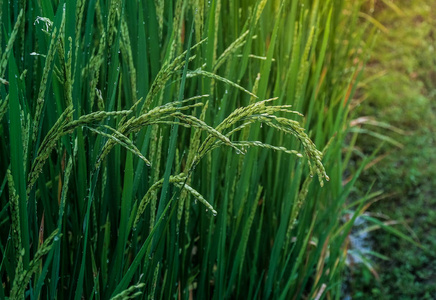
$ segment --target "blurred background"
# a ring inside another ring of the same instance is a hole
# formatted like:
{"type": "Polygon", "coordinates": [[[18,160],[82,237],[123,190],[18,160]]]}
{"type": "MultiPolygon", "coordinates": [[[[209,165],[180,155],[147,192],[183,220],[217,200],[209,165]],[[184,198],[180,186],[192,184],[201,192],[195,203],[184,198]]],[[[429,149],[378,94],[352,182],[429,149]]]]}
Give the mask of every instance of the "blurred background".
{"type": "Polygon", "coordinates": [[[376,157],[361,177],[355,191],[360,197],[367,192],[368,186],[383,193],[371,206],[368,214],[385,221],[380,226],[356,222],[356,228],[350,239],[351,250],[363,255],[349,256],[349,267],[350,291],[347,297],[354,299],[436,299],[436,262],[435,258],[436,234],[436,164],[435,137],[436,125],[435,112],[436,80],[435,32],[436,26],[436,1],[416,0],[374,0],[368,2],[361,16],[380,29],[353,104],[356,114],[354,124],[364,134],[358,135],[356,157],[370,153],[382,145],[376,157]],[[423,250],[410,242],[389,233],[390,228],[396,228],[428,249],[423,250]]]}

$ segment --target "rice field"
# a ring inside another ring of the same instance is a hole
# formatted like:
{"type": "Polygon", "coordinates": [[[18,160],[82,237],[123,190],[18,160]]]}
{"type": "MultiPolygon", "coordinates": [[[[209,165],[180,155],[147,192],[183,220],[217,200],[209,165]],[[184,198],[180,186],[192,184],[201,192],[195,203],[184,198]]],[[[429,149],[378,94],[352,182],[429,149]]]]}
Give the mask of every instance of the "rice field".
{"type": "Polygon", "coordinates": [[[350,129],[351,102],[368,56],[374,29],[360,17],[360,1],[328,0],[227,0],[120,1],[92,0],[44,1],[0,1],[0,205],[0,299],[200,299],[340,299],[350,231],[356,218],[366,210],[368,201],[378,194],[370,191],[362,198],[349,202],[348,197],[362,169],[373,158],[367,157],[358,167],[348,168],[358,132],[350,129]]]}

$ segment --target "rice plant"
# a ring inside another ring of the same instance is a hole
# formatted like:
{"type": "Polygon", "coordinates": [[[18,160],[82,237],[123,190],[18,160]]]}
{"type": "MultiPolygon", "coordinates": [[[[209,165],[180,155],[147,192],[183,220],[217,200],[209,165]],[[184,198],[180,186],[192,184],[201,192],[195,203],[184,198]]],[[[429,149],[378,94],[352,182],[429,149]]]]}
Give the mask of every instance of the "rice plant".
{"type": "Polygon", "coordinates": [[[356,202],[356,213],[348,219],[343,218],[347,208],[344,203],[360,171],[344,184],[343,144],[347,132],[348,108],[365,59],[366,45],[362,39],[362,25],[358,22],[359,2],[338,0],[237,0],[111,1],[101,0],[43,1],[1,1],[0,122],[0,226],[1,273],[0,298],[19,299],[171,299],[216,299],[235,298],[262,299],[339,298],[346,251],[346,239],[355,218],[363,208],[364,201],[356,202]]]}

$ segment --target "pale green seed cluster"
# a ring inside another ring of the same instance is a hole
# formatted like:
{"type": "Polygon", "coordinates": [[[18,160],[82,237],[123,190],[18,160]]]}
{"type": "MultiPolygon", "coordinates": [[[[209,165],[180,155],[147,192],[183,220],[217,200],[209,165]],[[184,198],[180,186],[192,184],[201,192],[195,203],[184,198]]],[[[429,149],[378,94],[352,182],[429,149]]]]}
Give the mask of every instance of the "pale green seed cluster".
{"type": "MultiPolygon", "coordinates": [[[[104,61],[104,52],[106,45],[106,34],[103,26],[103,22],[99,13],[97,13],[98,18],[97,22],[99,31],[101,34],[99,41],[97,53],[92,55],[90,59],[89,68],[89,75],[91,79],[90,86],[90,106],[92,111],[94,104],[94,99],[97,92],[97,104],[99,110],[104,110],[104,102],[102,97],[101,92],[98,91],[97,86],[99,79],[101,66],[104,61]]],[[[97,1],[96,10],[100,10],[100,6],[97,1]]]]}
{"type": "Polygon", "coordinates": [[[246,93],[255,98],[259,98],[256,95],[239,85],[227,79],[216,74],[199,69],[196,69],[198,70],[188,72],[187,77],[190,78],[197,76],[202,76],[217,80],[234,87],[246,93]]]}
{"type": "MultiPolygon", "coordinates": [[[[263,187],[259,185],[255,199],[253,202],[247,222],[243,225],[248,229],[243,231],[243,235],[241,240],[241,244],[240,246],[242,250],[241,252],[242,254],[242,261],[244,261],[244,258],[246,253],[246,249],[250,234],[250,230],[248,230],[252,226],[259,202],[263,189],[263,187]]],[[[242,269],[242,264],[241,267],[242,269]]],[[[241,269],[240,272],[242,271],[241,269]]]]}
{"type": "MultiPolygon", "coordinates": [[[[64,83],[66,99],[66,106],[72,106],[73,104],[72,92],[73,88],[74,75],[72,73],[72,40],[70,36],[68,39],[70,45],[70,49],[67,54],[67,59],[65,65],[65,83],[64,83]]],[[[72,115],[70,115],[70,118],[72,118],[72,115]]]]}
{"type": "Polygon", "coordinates": [[[36,108],[34,116],[33,129],[32,138],[33,144],[36,140],[38,130],[44,104],[44,100],[48,77],[50,69],[51,64],[54,58],[55,53],[56,35],[56,28],[54,28],[51,36],[51,40],[48,53],[46,59],[42,77],[38,94],[36,108]]]}
{"type": "Polygon", "coordinates": [[[255,18],[255,24],[257,23],[260,18],[260,17],[267,2],[267,0],[261,0],[258,4],[257,6],[255,18]]]}
{"type": "Polygon", "coordinates": [[[107,19],[106,32],[108,32],[108,45],[109,49],[112,46],[113,42],[113,38],[117,31],[116,24],[116,20],[118,17],[119,13],[118,11],[121,4],[119,0],[115,1],[115,0],[110,2],[109,14],[108,15],[107,19]]]}
{"type": "Polygon", "coordinates": [[[150,300],[154,299],[155,295],[155,294],[157,283],[159,271],[160,266],[160,262],[158,262],[153,275],[152,286],[152,290],[150,294],[149,295],[148,299],[150,300]]]}
{"type": "MultiPolygon", "coordinates": [[[[21,231],[19,212],[19,197],[16,193],[16,191],[13,178],[10,170],[8,168],[7,173],[7,177],[9,192],[9,198],[10,208],[12,223],[12,237],[13,243],[17,257],[16,258],[17,264],[23,267],[20,263],[22,250],[21,231]]],[[[21,269],[17,271],[22,271],[21,269]]]]}
{"type": "Polygon", "coordinates": [[[232,57],[231,55],[235,52],[245,44],[245,39],[247,36],[249,32],[249,30],[248,30],[244,32],[244,33],[228,46],[228,48],[224,51],[223,52],[216,61],[214,66],[213,69],[213,73],[216,73],[219,68],[223,65],[228,58],[232,57]]]}
{"type": "Polygon", "coordinates": [[[83,126],[94,124],[97,124],[103,120],[109,117],[116,116],[124,116],[129,114],[133,111],[129,110],[122,110],[118,111],[111,111],[113,112],[99,111],[95,112],[85,115],[81,116],[79,119],[69,122],[62,130],[66,133],[70,133],[70,132],[78,127],[83,126]]]}
{"type": "MultiPolygon", "coordinates": [[[[156,197],[157,193],[158,190],[162,187],[164,180],[165,179],[161,179],[153,184],[148,190],[146,194],[144,196],[139,203],[135,220],[133,224],[133,228],[136,228],[145,209],[152,199],[152,198],[156,197]]],[[[169,181],[170,183],[174,183],[178,181],[183,182],[185,181],[186,177],[183,173],[176,176],[170,176],[169,181]]]]}
{"type": "MultiPolygon", "coordinates": [[[[95,128],[89,127],[90,126],[85,126],[85,127],[98,134],[112,140],[116,143],[122,146],[133,153],[133,154],[137,156],[145,162],[147,166],[151,166],[151,164],[142,154],[139,150],[130,139],[118,131],[109,126],[103,125],[102,127],[112,132],[112,134],[109,134],[95,128]]],[[[99,157],[96,163],[96,167],[98,168],[102,161],[103,160],[99,157]]]]}
{"type": "Polygon", "coordinates": [[[158,21],[159,38],[160,42],[162,40],[163,22],[164,5],[165,1],[157,0],[154,1],[155,4],[157,17],[158,21]]]}
{"type": "MultiPolygon", "coordinates": [[[[242,124],[240,127],[239,126],[225,135],[230,136],[234,133],[238,131],[241,131],[240,135],[239,140],[244,141],[248,140],[249,134],[249,128],[250,127],[246,126],[252,123],[247,123],[246,125],[242,124]]],[[[261,76],[261,75],[262,74],[258,73],[254,83],[253,89],[253,93],[256,94],[257,92],[261,76]]],[[[237,170],[238,178],[242,172],[243,165],[244,159],[243,157],[240,157],[238,163],[238,168],[237,170]]],[[[236,186],[236,182],[233,182],[230,195],[231,199],[230,204],[231,202],[232,205],[235,194],[236,186]]],[[[249,105],[253,105],[256,101],[257,100],[255,97],[251,97],[250,100],[249,105]]]]}
{"type": "Polygon", "coordinates": [[[196,39],[198,41],[200,41],[203,33],[204,11],[204,4],[205,6],[204,0],[191,0],[191,6],[194,16],[195,27],[196,39]]]}
{"type": "Polygon", "coordinates": [[[4,52],[3,53],[0,63],[0,77],[4,77],[9,58],[10,53],[12,49],[13,45],[18,33],[23,16],[23,10],[21,9],[11,34],[7,44],[4,52]]]}
{"type": "Polygon", "coordinates": [[[300,99],[302,95],[304,87],[305,87],[304,83],[305,77],[306,77],[310,67],[309,60],[308,60],[315,32],[315,27],[312,27],[310,31],[309,37],[304,50],[302,58],[301,57],[302,66],[299,71],[298,75],[297,82],[295,97],[296,99],[300,99]]]}
{"type": "MultiPolygon", "coordinates": [[[[22,22],[20,28],[20,53],[21,57],[24,57],[24,48],[25,30],[25,24],[26,23],[22,22]]],[[[19,4],[19,8],[20,7],[24,10],[22,11],[26,11],[26,2],[28,1],[22,0],[21,0],[19,4]]],[[[1,23],[1,16],[0,18],[0,25],[1,23]]]]}
{"type": "Polygon", "coordinates": [[[170,45],[170,50],[167,57],[170,59],[174,57],[175,54],[181,52],[182,48],[182,32],[184,24],[184,21],[182,17],[184,15],[184,11],[186,6],[186,1],[182,0],[176,0],[174,17],[173,17],[172,40],[171,47],[170,45]]]}
{"type": "Polygon", "coordinates": [[[64,129],[69,122],[69,118],[73,110],[71,105],[65,109],[65,110],[44,138],[40,145],[38,149],[37,155],[34,160],[28,175],[27,186],[27,194],[29,194],[32,188],[39,176],[42,171],[45,162],[56,145],[57,141],[64,135],[64,129]]]}
{"type": "MultiPolygon", "coordinates": [[[[153,126],[152,137],[155,143],[152,143],[150,151],[151,155],[151,161],[156,162],[153,168],[152,173],[152,178],[153,182],[157,182],[160,178],[159,173],[161,161],[162,150],[163,136],[159,134],[161,129],[157,126],[153,126]]],[[[152,230],[155,224],[155,220],[156,216],[155,214],[157,205],[157,189],[153,189],[151,197],[150,210],[150,231],[152,230]]]]}
{"type": "MultiPolygon", "coordinates": [[[[176,107],[177,103],[173,102],[162,106],[157,107],[140,116],[136,118],[134,117],[129,120],[124,124],[124,119],[120,126],[117,130],[118,134],[127,135],[132,132],[138,131],[143,128],[149,125],[158,124],[171,124],[178,123],[168,119],[172,117],[176,117],[180,114],[177,110],[186,110],[192,108],[197,107],[202,105],[202,103],[198,103],[190,105],[186,105],[181,107],[176,107]]],[[[110,139],[105,145],[100,156],[100,161],[104,159],[116,143],[116,140],[110,139]]],[[[183,124],[180,124],[187,126],[192,125],[188,123],[183,124]]],[[[191,99],[186,100],[191,102],[191,99]]]]}
{"type": "MultiPolygon", "coordinates": [[[[78,0],[76,4],[76,15],[75,13],[76,18],[75,37],[75,41],[76,49],[75,47],[74,57],[75,65],[77,65],[77,59],[79,51],[80,42],[79,42],[81,34],[83,18],[84,14],[85,5],[86,1],[84,0],[78,0]]],[[[74,73],[75,73],[76,69],[75,67],[74,69],[74,73]]],[[[74,74],[73,75],[72,77],[74,81],[74,74]]],[[[113,2],[115,1],[110,1],[113,2]]]]}
{"type": "MultiPolygon", "coordinates": [[[[192,141],[189,146],[188,157],[187,157],[185,170],[188,172],[192,169],[195,157],[196,157],[198,149],[200,145],[201,135],[202,131],[199,129],[195,129],[193,134],[192,141]]],[[[185,223],[188,224],[189,220],[189,204],[190,206],[189,198],[189,194],[183,189],[180,199],[179,203],[177,219],[181,221],[183,211],[185,211],[185,223]]],[[[201,114],[199,119],[203,121],[205,120],[205,118],[209,102],[207,101],[204,106],[201,114]]],[[[191,178],[188,173],[188,177],[186,183],[189,185],[191,181],[191,178]]],[[[203,95],[207,97],[209,95],[203,95]]]]}
{"type": "Polygon", "coordinates": [[[98,31],[98,32],[103,33],[105,32],[105,28],[102,16],[102,12],[100,4],[97,0],[95,8],[96,12],[96,20],[98,31]]]}
{"type": "MultiPolygon", "coordinates": [[[[269,106],[265,104],[278,98],[273,98],[254,103],[237,109],[233,112],[217,126],[217,132],[223,132],[241,121],[245,123],[235,128],[225,135],[229,137],[236,132],[241,130],[251,124],[257,122],[263,123],[284,133],[292,135],[299,139],[302,144],[309,159],[309,164],[312,173],[317,172],[321,186],[323,185],[323,178],[329,180],[322,163],[322,153],[316,147],[304,131],[297,121],[282,117],[275,116],[274,113],[281,112],[291,113],[300,115],[299,113],[291,110],[289,105],[269,106]],[[314,163],[316,167],[312,168],[310,160],[314,163]]],[[[208,138],[199,149],[200,157],[204,154],[201,150],[208,150],[216,148],[213,144],[214,142],[208,138]]],[[[270,145],[263,144],[259,142],[248,142],[250,146],[257,146],[283,151],[282,147],[278,147],[270,145]]],[[[296,151],[285,149],[288,153],[295,154],[299,156],[296,151]]],[[[244,151],[240,149],[239,150],[242,154],[244,151]]],[[[232,145],[236,146],[234,142],[232,145]]]]}
{"type": "Polygon", "coordinates": [[[263,143],[259,141],[244,141],[240,142],[231,142],[235,145],[243,147],[242,149],[247,148],[253,147],[257,147],[269,149],[277,151],[281,151],[285,153],[295,155],[301,158],[303,155],[297,151],[295,150],[290,150],[286,149],[288,148],[275,146],[263,143]]]}
{"type": "Polygon", "coordinates": [[[307,194],[309,190],[309,185],[312,183],[313,177],[307,177],[304,181],[302,186],[299,192],[298,196],[296,200],[293,204],[291,216],[289,221],[288,226],[286,233],[285,247],[288,247],[289,243],[290,243],[292,238],[291,233],[297,223],[297,219],[303,205],[305,203],[307,194]]]}
{"type": "Polygon", "coordinates": [[[0,102],[0,122],[7,111],[8,109],[8,107],[9,93],[4,100],[0,102]]]}
{"type": "MultiPolygon", "coordinates": [[[[17,20],[14,26],[14,28],[11,34],[4,52],[3,53],[0,62],[0,78],[3,78],[5,74],[7,65],[8,64],[9,56],[13,46],[15,40],[17,36],[18,31],[20,27],[21,20],[23,16],[23,10],[20,10],[17,20]]],[[[5,99],[2,101],[0,101],[0,121],[5,113],[6,113],[8,106],[8,94],[5,99]]],[[[7,80],[1,79],[1,83],[4,84],[8,84],[7,80]]],[[[1,14],[0,12],[0,16],[1,18],[1,14]]]]}
{"type": "MultiPolygon", "coordinates": [[[[184,66],[186,62],[185,58],[186,58],[187,51],[185,51],[178,56],[170,63],[166,62],[159,71],[156,77],[151,86],[141,110],[141,114],[148,110],[153,100],[159,93],[171,77],[171,76],[175,74],[184,66]]],[[[191,51],[198,47],[206,41],[206,39],[204,39],[199,42],[191,47],[191,51]]],[[[195,55],[189,58],[188,61],[189,62],[195,59],[195,55]]]]}
{"type": "MultiPolygon", "coordinates": [[[[217,0],[215,6],[216,4],[215,10],[215,14],[214,19],[215,17],[214,36],[214,42],[213,47],[214,51],[213,52],[212,61],[215,62],[216,60],[218,45],[218,35],[219,37],[218,31],[220,26],[219,26],[221,10],[221,0],[217,0]]],[[[212,87],[214,86],[213,84],[212,87]]]]}
{"type": "Polygon", "coordinates": [[[27,163],[26,165],[29,146],[29,141],[31,126],[30,114],[25,115],[24,111],[22,109],[21,112],[21,116],[22,124],[21,128],[22,134],[23,156],[23,170],[27,170],[27,163]]]}
{"type": "Polygon", "coordinates": [[[304,131],[304,128],[299,126],[298,122],[291,120],[270,115],[264,115],[259,117],[259,121],[260,121],[271,127],[283,132],[294,136],[299,139],[302,144],[309,159],[308,161],[312,177],[315,172],[318,174],[319,181],[321,186],[323,186],[323,178],[325,178],[328,182],[329,178],[325,171],[324,167],[322,163],[322,153],[317,149],[315,145],[310,139],[304,131]],[[311,161],[315,164],[315,167],[312,166],[311,161]]]}
{"type": "Polygon", "coordinates": [[[95,89],[97,96],[97,100],[98,98],[97,102],[98,110],[103,111],[104,111],[105,107],[105,103],[103,98],[102,96],[102,92],[96,88],[95,89]]]}
{"type": "Polygon", "coordinates": [[[113,300],[124,300],[133,299],[142,295],[142,291],[138,291],[144,287],[145,287],[145,283],[138,283],[138,284],[131,286],[125,290],[115,296],[110,299],[113,300]]]}
{"type": "MultiPolygon", "coordinates": [[[[194,197],[198,201],[202,203],[206,206],[206,209],[210,210],[215,216],[217,213],[213,207],[201,194],[190,186],[186,184],[187,176],[183,173],[178,174],[180,175],[174,176],[170,176],[169,182],[173,184],[179,188],[183,189],[194,197]]],[[[162,186],[164,182],[164,179],[161,179],[153,184],[149,189],[140,202],[138,207],[137,214],[135,220],[133,224],[133,228],[136,228],[145,210],[145,209],[152,199],[152,198],[156,196],[157,192],[162,186]]]]}
{"type": "MultiPolygon", "coordinates": [[[[73,165],[73,158],[74,157],[70,156],[67,163],[64,174],[64,181],[62,187],[61,195],[60,208],[60,217],[59,222],[61,222],[65,205],[67,197],[69,185],[70,176],[72,171],[73,165]]],[[[76,138],[75,147],[75,151],[77,151],[77,140],[76,138]]]]}
{"type": "Polygon", "coordinates": [[[206,209],[209,210],[215,215],[217,214],[217,212],[209,202],[197,191],[190,186],[184,183],[178,182],[173,183],[177,186],[177,187],[182,188],[189,192],[196,200],[197,201],[201,202],[204,206],[205,204],[206,209]]]}
{"type": "Polygon", "coordinates": [[[136,70],[134,65],[130,39],[127,24],[125,18],[124,18],[121,23],[121,34],[122,40],[120,46],[123,58],[128,62],[129,72],[129,80],[131,84],[131,93],[133,98],[132,100],[134,105],[136,104],[137,100],[136,76],[136,70]]]}
{"type": "MultiPolygon", "coordinates": [[[[11,51],[18,33],[23,16],[23,9],[21,9],[7,44],[5,50],[1,56],[0,65],[0,79],[2,84],[8,84],[8,82],[2,78],[5,76],[6,69],[11,51]]],[[[8,107],[9,94],[2,102],[0,98],[0,122],[7,111],[8,107]]],[[[0,22],[1,20],[2,14],[0,11],[0,22]]],[[[0,42],[1,40],[1,32],[0,34],[0,42]]]]}
{"type": "Polygon", "coordinates": [[[39,248],[34,257],[32,261],[30,261],[28,269],[22,272],[17,272],[12,287],[10,299],[24,299],[24,294],[26,287],[29,283],[32,276],[38,269],[40,267],[43,256],[47,254],[52,248],[55,240],[59,240],[58,229],[56,229],[44,242],[39,248]]]}

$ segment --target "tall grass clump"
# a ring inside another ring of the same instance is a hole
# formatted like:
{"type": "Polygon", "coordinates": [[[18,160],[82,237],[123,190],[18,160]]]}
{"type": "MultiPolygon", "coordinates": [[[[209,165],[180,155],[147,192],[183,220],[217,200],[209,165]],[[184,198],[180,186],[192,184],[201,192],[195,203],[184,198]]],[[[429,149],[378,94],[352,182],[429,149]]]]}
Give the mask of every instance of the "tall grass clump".
{"type": "Polygon", "coordinates": [[[345,185],[342,181],[347,153],[343,146],[347,128],[348,106],[362,67],[365,49],[358,20],[359,3],[336,0],[137,1],[74,0],[70,1],[1,1],[0,122],[0,225],[1,275],[0,298],[21,299],[154,299],[295,298],[338,298],[341,291],[341,276],[345,263],[346,239],[355,217],[363,208],[364,200],[349,208],[344,203],[357,175],[345,185]]]}

